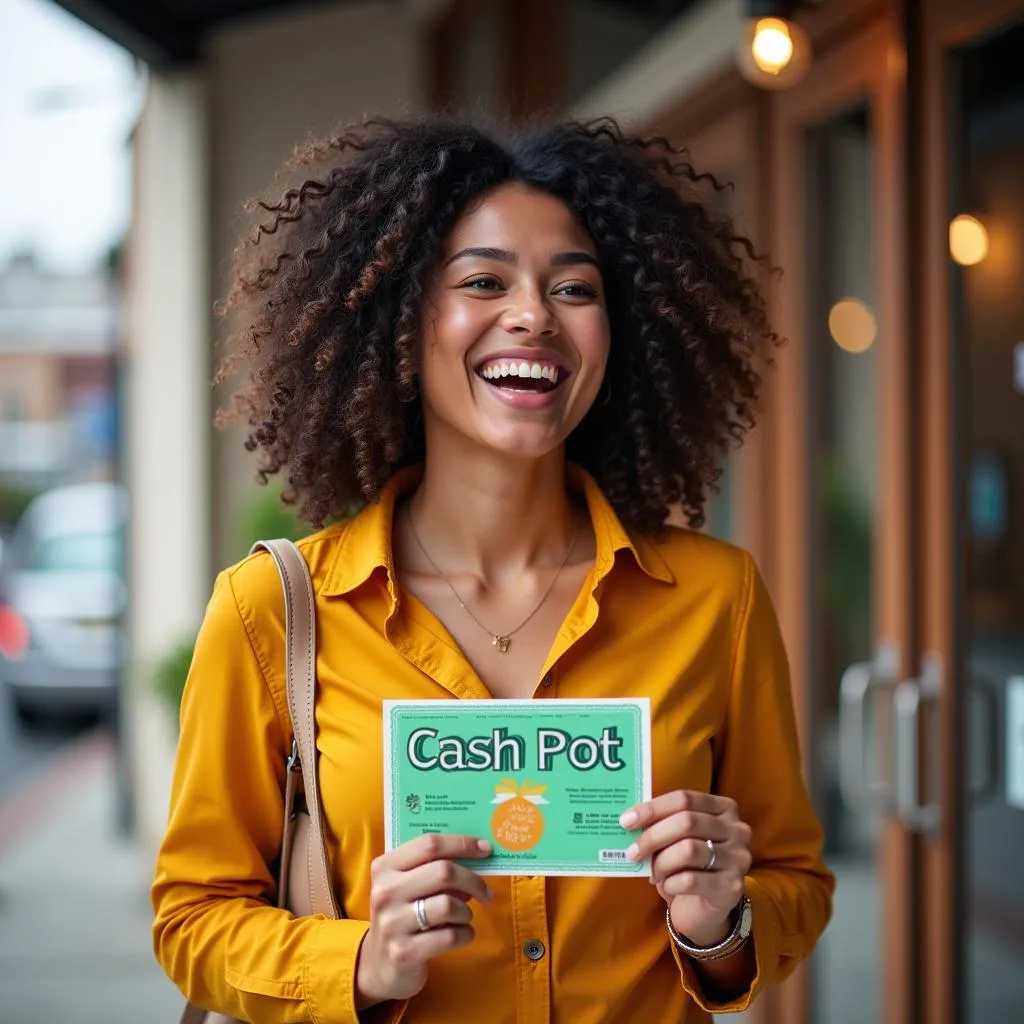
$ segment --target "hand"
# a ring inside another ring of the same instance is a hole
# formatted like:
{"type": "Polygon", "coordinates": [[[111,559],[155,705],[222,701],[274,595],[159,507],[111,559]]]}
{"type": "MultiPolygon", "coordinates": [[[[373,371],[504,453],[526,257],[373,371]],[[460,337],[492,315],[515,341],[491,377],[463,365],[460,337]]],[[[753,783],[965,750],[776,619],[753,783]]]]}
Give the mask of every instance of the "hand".
{"type": "Polygon", "coordinates": [[[740,820],[736,803],[729,798],[688,790],[677,790],[636,806],[622,816],[620,823],[626,828],[643,830],[629,851],[633,861],[652,857],[652,883],[669,906],[673,927],[694,945],[708,947],[724,940],[733,926],[731,917],[742,897],[744,879],[751,866],[751,828],[740,820]],[[706,870],[711,858],[707,840],[714,842],[715,860],[713,870],[706,870]]]}
{"type": "Polygon", "coordinates": [[[360,1010],[384,1001],[408,999],[422,990],[427,981],[429,961],[442,953],[464,946],[473,941],[471,898],[488,903],[494,896],[479,874],[453,862],[457,859],[484,858],[493,851],[489,842],[464,835],[425,834],[374,860],[371,866],[370,927],[361,946],[356,973],[357,1002],[360,1010]],[[425,931],[420,930],[414,903],[424,899],[424,915],[430,927],[425,931]]]}

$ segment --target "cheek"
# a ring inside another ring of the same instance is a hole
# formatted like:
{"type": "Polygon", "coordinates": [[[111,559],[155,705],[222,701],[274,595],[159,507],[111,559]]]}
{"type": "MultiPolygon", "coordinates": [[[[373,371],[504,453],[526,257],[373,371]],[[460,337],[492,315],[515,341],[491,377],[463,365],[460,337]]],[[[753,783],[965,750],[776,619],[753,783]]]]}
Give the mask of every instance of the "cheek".
{"type": "Polygon", "coordinates": [[[456,304],[447,308],[435,309],[432,317],[424,322],[421,332],[420,361],[420,386],[421,398],[427,407],[437,410],[449,404],[454,396],[462,397],[469,384],[467,373],[466,355],[479,334],[472,312],[456,304]]]}
{"type": "Polygon", "coordinates": [[[478,338],[486,323],[484,304],[447,299],[443,299],[435,308],[432,322],[428,325],[424,336],[429,339],[433,347],[433,355],[438,358],[459,358],[464,360],[466,352],[478,338]]]}
{"type": "Polygon", "coordinates": [[[479,337],[482,329],[479,316],[466,304],[455,303],[437,310],[431,322],[425,324],[421,336],[423,340],[421,356],[421,374],[424,379],[444,377],[450,382],[454,379],[453,373],[457,368],[466,366],[467,354],[479,337]]]}
{"type": "Polygon", "coordinates": [[[460,303],[450,305],[442,309],[437,319],[434,331],[435,340],[439,347],[446,349],[454,349],[463,347],[474,326],[474,318],[471,309],[465,304],[460,303]]]}

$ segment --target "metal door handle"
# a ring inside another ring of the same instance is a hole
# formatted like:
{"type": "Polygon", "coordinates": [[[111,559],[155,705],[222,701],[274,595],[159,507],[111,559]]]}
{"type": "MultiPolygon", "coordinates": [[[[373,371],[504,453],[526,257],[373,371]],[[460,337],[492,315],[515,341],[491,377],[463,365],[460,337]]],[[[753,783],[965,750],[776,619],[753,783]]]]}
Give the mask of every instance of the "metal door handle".
{"type": "Polygon", "coordinates": [[[853,663],[844,671],[840,683],[839,734],[839,780],[840,792],[845,803],[852,809],[880,808],[884,810],[891,810],[893,793],[889,782],[869,772],[867,763],[868,737],[869,694],[874,690],[890,690],[894,683],[899,658],[893,648],[883,645],[873,661],[853,663]]]}
{"type": "Polygon", "coordinates": [[[930,655],[922,659],[922,670],[919,677],[906,680],[897,685],[894,695],[896,788],[895,793],[896,813],[908,829],[923,834],[934,833],[940,827],[941,809],[937,801],[921,802],[921,747],[919,741],[921,730],[921,705],[938,700],[941,690],[941,662],[938,656],[930,655]]]}

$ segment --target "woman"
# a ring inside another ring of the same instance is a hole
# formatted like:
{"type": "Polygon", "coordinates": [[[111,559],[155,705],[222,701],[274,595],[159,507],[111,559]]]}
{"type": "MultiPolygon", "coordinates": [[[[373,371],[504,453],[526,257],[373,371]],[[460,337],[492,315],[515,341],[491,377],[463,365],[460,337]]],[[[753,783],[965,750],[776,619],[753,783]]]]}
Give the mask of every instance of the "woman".
{"type": "Polygon", "coordinates": [[[786,661],[768,596],[748,554],[696,532],[663,526],[675,506],[697,527],[723,452],[752,425],[759,365],[775,342],[758,288],[741,261],[751,246],[701,203],[703,180],[663,142],[625,138],[612,122],[535,128],[502,141],[463,123],[370,122],[299,152],[292,169],[327,162],[328,170],[261,208],[270,216],[240,249],[239,274],[228,304],[238,323],[222,376],[249,369],[235,408],[251,426],[247,447],[260,453],[262,478],[286,468],[289,497],[319,532],[300,543],[317,592],[319,772],[336,886],[347,920],[296,919],[272,906],[288,738],[281,598],[271,559],[261,553],[220,574],[200,635],[185,695],[171,817],[154,884],[156,952],[168,973],[195,1002],[256,1021],[569,1022],[706,1021],[708,1011],[745,1008],[756,989],[786,976],[811,949],[828,920],[833,880],[821,860],[821,835],[801,780],[786,661]],[[426,836],[384,853],[381,702],[385,699],[631,697],[651,698],[654,799],[624,812],[634,858],[652,857],[652,879],[484,878],[456,862],[491,852],[479,836],[426,836]]]}

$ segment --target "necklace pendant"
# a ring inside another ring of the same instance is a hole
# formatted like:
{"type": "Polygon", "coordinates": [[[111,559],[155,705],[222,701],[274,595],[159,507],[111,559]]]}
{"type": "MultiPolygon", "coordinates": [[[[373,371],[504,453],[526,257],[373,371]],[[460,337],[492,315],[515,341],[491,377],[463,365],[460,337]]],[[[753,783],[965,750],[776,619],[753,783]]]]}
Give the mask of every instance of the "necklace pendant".
{"type": "Polygon", "coordinates": [[[506,653],[509,649],[511,641],[511,637],[506,635],[501,635],[500,634],[492,636],[492,645],[496,648],[499,653],[506,653]]]}

